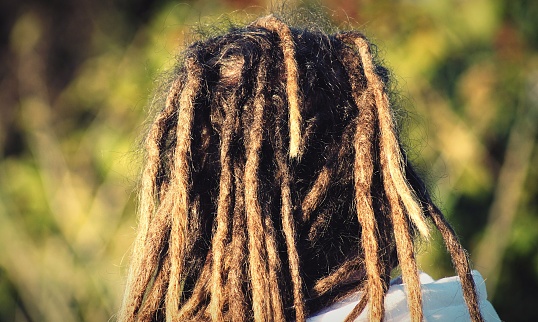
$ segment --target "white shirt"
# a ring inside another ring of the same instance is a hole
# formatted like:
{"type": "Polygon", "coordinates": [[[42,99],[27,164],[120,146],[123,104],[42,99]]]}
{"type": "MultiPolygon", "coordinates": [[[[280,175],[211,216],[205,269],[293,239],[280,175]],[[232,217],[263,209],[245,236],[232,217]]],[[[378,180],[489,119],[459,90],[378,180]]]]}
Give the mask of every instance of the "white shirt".
{"type": "MultiPolygon", "coordinates": [[[[470,316],[467,307],[463,298],[461,285],[458,277],[451,277],[440,279],[435,281],[428,275],[424,273],[420,273],[420,278],[423,300],[423,307],[424,321],[470,321],[470,316]]],[[[392,281],[385,299],[385,321],[411,321],[406,299],[404,288],[400,277],[392,281]]],[[[361,293],[356,293],[318,312],[306,320],[309,322],[332,322],[343,321],[356,305],[360,299],[361,293]]],[[[485,283],[479,272],[473,271],[473,278],[475,282],[477,290],[480,309],[485,321],[501,321],[495,310],[487,298],[485,283]]],[[[368,321],[368,306],[362,313],[355,321],[368,321]]]]}

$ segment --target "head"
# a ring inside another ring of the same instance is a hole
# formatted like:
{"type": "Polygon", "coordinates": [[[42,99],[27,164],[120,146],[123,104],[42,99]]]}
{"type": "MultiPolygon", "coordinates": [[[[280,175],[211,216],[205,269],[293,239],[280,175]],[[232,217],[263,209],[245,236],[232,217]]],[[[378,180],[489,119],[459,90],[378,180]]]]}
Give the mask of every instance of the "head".
{"type": "Polygon", "coordinates": [[[373,45],[357,31],[329,35],[319,31],[293,28],[271,15],[217,37],[194,43],[186,51],[168,90],[167,99],[155,117],[146,139],[147,162],[142,175],[140,197],[140,223],[120,319],[151,321],[172,317],[177,320],[252,321],[293,320],[302,321],[310,314],[353,292],[362,291],[362,299],[347,319],[352,320],[367,307],[372,320],[382,320],[384,313],[383,302],[392,269],[401,268],[412,318],[422,319],[421,296],[413,243],[419,234],[427,238],[432,225],[440,230],[461,280],[472,319],[481,320],[467,258],[454,233],[434,204],[409,162],[400,143],[389,92],[389,74],[372,56],[373,45]]]}

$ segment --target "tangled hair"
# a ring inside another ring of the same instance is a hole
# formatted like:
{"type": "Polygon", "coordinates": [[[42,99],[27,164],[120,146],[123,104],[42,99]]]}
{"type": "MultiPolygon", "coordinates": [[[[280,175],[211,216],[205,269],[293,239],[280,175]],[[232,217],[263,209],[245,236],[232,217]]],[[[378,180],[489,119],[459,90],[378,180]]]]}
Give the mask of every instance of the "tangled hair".
{"type": "Polygon", "coordinates": [[[391,271],[399,265],[405,286],[412,321],[423,320],[422,301],[413,241],[417,234],[428,237],[430,220],[441,233],[462,283],[464,297],[473,321],[482,321],[467,256],[450,226],[431,200],[423,184],[409,163],[400,144],[388,94],[388,72],[372,59],[372,46],[364,36],[353,31],[329,36],[321,32],[291,28],[281,20],[271,15],[259,19],[245,28],[233,29],[224,35],[195,43],[189,47],[169,89],[166,102],[154,120],[146,139],[147,159],[141,182],[139,229],[119,321],[262,321],[305,320],[307,316],[354,292],[361,291],[362,298],[346,320],[352,321],[368,306],[371,321],[381,321],[384,316],[384,298],[389,286],[391,271]]]}

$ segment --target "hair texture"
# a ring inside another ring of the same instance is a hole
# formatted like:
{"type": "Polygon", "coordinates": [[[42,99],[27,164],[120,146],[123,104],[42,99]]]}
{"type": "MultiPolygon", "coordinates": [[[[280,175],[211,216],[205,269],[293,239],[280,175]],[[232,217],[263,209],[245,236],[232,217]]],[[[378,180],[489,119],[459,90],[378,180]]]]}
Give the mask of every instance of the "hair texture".
{"type": "Polygon", "coordinates": [[[461,280],[464,297],[473,321],[482,321],[468,259],[454,232],[433,202],[406,157],[400,142],[389,95],[389,73],[375,61],[373,45],[359,32],[345,32],[329,35],[319,31],[292,28],[271,14],[245,27],[232,29],[224,35],[197,42],[186,50],[169,89],[167,98],[151,125],[146,141],[147,160],[141,179],[138,235],[136,239],[122,307],[119,316],[119,321],[305,321],[307,316],[354,292],[361,292],[362,298],[346,320],[353,321],[366,307],[371,321],[382,321],[384,316],[384,298],[389,286],[391,270],[400,266],[412,321],[423,320],[422,301],[413,241],[419,235],[429,237],[430,221],[440,231],[461,280]]]}

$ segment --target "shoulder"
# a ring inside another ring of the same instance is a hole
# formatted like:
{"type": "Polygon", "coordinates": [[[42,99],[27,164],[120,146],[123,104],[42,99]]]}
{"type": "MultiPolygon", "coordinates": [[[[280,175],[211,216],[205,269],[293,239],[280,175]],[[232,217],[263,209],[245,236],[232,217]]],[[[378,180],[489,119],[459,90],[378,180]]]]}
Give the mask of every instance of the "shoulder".
{"type": "MultiPolygon", "coordinates": [[[[458,277],[450,277],[437,280],[433,280],[428,274],[421,273],[420,278],[423,296],[423,305],[424,317],[426,321],[469,321],[470,317],[465,303],[463,298],[461,286],[458,277]]],[[[386,321],[410,321],[404,287],[400,278],[398,278],[392,281],[385,299],[385,307],[386,311],[385,316],[386,321]]],[[[343,321],[360,299],[361,294],[357,293],[324,309],[308,319],[309,322],[338,321],[343,321]]],[[[500,321],[499,317],[491,304],[487,299],[486,289],[484,280],[478,271],[473,271],[473,277],[476,285],[479,298],[480,309],[486,321],[500,321]]],[[[366,308],[356,321],[367,321],[369,316],[366,308]]]]}

